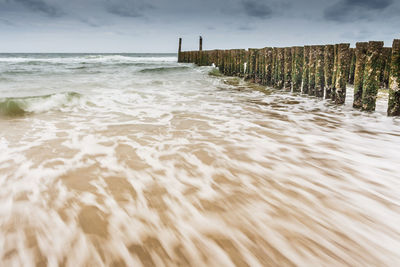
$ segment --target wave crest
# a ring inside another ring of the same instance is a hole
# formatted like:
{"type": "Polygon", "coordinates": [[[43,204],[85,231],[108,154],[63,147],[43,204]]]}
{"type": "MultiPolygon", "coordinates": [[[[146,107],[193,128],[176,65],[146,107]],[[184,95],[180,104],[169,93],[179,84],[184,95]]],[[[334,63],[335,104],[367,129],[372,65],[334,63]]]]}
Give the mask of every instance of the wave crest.
{"type": "Polygon", "coordinates": [[[26,115],[30,113],[35,113],[44,112],[62,107],[72,103],[81,98],[81,94],[74,92],[65,92],[61,93],[57,93],[48,95],[38,96],[20,97],[6,98],[0,99],[0,115],[10,117],[15,117],[22,116],[26,115]]]}

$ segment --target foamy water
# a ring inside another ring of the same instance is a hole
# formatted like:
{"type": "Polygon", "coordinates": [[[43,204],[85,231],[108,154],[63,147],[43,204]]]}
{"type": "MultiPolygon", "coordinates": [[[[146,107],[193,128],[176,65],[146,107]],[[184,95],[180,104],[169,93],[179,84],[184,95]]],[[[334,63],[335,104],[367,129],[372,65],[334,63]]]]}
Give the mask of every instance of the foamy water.
{"type": "Polygon", "coordinates": [[[177,64],[175,55],[0,55],[0,265],[5,266],[206,266],[336,266],[341,265],[364,266],[398,266],[400,262],[400,119],[386,117],[387,95],[383,92],[378,100],[377,112],[369,114],[352,109],[352,89],[349,88],[345,106],[336,106],[327,101],[249,84],[235,78],[209,76],[210,67],[196,67],[190,64],[177,64]]]}

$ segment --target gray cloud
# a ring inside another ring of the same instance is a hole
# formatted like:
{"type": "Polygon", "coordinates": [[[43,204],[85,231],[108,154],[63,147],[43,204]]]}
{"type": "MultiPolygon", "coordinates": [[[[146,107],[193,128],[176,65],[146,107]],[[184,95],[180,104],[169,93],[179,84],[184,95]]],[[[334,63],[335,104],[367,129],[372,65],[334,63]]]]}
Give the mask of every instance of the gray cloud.
{"type": "Polygon", "coordinates": [[[44,1],[40,0],[14,0],[14,2],[15,2],[22,5],[27,8],[35,12],[39,12],[43,14],[47,15],[51,17],[58,17],[64,14],[61,9],[60,9],[55,6],[49,4],[44,1]]]}
{"type": "Polygon", "coordinates": [[[331,6],[327,7],[324,11],[324,18],[331,21],[344,22],[361,20],[366,19],[370,19],[373,12],[377,12],[385,10],[388,7],[393,4],[393,0],[340,0],[340,1],[331,6]]]}
{"type": "Polygon", "coordinates": [[[153,5],[147,3],[143,3],[135,1],[110,1],[106,6],[106,10],[110,13],[118,16],[125,17],[130,17],[134,18],[141,17],[144,15],[144,11],[151,9],[155,9],[153,5]]]}
{"type": "Polygon", "coordinates": [[[0,24],[6,25],[9,26],[14,26],[15,24],[8,20],[0,18],[0,24]]]}
{"type": "Polygon", "coordinates": [[[204,45],[207,49],[218,48],[237,48],[275,46],[286,46],[316,43],[354,42],[361,40],[383,40],[387,44],[391,43],[393,38],[399,38],[398,31],[400,24],[398,17],[400,10],[400,0],[217,0],[50,0],[0,0],[0,25],[3,39],[0,43],[0,52],[7,51],[54,51],[87,52],[100,51],[111,52],[124,51],[128,52],[175,51],[176,37],[184,38],[185,49],[197,48],[198,35],[202,34],[205,39],[204,45]]]}
{"type": "Polygon", "coordinates": [[[252,0],[246,0],[242,2],[243,7],[246,14],[247,15],[251,17],[261,18],[265,18],[270,17],[273,13],[272,9],[264,2],[260,1],[252,0]]]}

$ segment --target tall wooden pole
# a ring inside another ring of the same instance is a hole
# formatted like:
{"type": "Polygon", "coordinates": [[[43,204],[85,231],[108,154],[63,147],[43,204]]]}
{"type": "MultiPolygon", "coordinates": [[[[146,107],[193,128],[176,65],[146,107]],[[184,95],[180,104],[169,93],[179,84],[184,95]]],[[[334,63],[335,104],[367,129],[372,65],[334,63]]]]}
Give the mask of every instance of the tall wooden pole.
{"type": "Polygon", "coordinates": [[[203,42],[202,36],[200,36],[199,41],[199,51],[202,51],[202,40],[203,42]]]}
{"type": "Polygon", "coordinates": [[[363,86],[362,101],[362,110],[369,111],[374,111],[376,106],[376,101],[378,90],[380,86],[380,82],[379,80],[381,68],[381,64],[383,45],[384,43],[381,41],[369,41],[368,46],[366,60],[365,65],[363,86]]]}
{"type": "Polygon", "coordinates": [[[393,42],[392,50],[391,63],[391,67],[389,87],[389,95],[388,108],[387,112],[388,116],[400,116],[400,39],[395,39],[393,42]]]}
{"type": "Polygon", "coordinates": [[[356,61],[355,65],[354,82],[354,94],[353,107],[356,108],[361,108],[362,106],[362,99],[363,89],[364,75],[366,56],[367,56],[368,42],[357,42],[356,44],[355,53],[356,61]]]}
{"type": "Polygon", "coordinates": [[[182,42],[182,38],[179,38],[179,42],[178,53],[178,62],[182,62],[181,54],[182,42]]]}

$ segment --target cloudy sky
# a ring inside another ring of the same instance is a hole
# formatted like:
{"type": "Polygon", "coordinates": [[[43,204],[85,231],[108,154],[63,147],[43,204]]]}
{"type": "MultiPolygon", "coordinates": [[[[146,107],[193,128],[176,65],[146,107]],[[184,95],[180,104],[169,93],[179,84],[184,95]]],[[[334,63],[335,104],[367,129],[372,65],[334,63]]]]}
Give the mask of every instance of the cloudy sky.
{"type": "Polygon", "coordinates": [[[196,49],[199,35],[204,37],[204,49],[227,48],[240,48],[274,46],[285,46],[349,42],[354,46],[355,41],[381,40],[385,42],[385,46],[390,46],[393,38],[400,38],[400,0],[181,0],[22,0],[0,0],[0,52],[176,52],[178,37],[183,37],[183,50],[196,49]]]}

